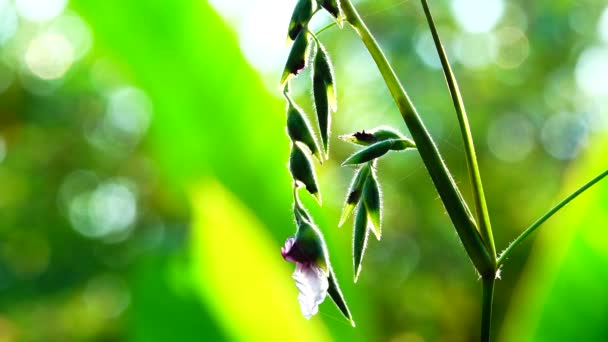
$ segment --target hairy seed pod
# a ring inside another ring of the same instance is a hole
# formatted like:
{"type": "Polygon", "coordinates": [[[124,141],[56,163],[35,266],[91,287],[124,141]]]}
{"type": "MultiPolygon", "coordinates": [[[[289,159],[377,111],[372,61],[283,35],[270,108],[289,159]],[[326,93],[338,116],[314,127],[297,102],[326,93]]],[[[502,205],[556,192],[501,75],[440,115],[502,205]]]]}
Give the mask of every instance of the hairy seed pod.
{"type": "Polygon", "coordinates": [[[313,75],[313,93],[316,112],[323,145],[325,153],[328,153],[329,136],[331,119],[330,112],[336,112],[337,108],[336,92],[335,88],[334,77],[331,62],[323,46],[318,42],[318,49],[314,60],[313,75]]]}
{"type": "Polygon", "coordinates": [[[289,24],[288,31],[288,36],[291,40],[295,40],[299,33],[306,29],[308,23],[312,17],[316,8],[312,0],[299,0],[295,7],[289,24]]]}
{"type": "Polygon", "coordinates": [[[323,161],[311,126],[305,115],[300,108],[298,108],[294,102],[288,97],[287,120],[287,132],[292,141],[297,141],[301,142],[308,147],[313,155],[321,162],[323,161]]]}
{"type": "Polygon", "coordinates": [[[374,143],[381,141],[390,139],[403,141],[395,144],[391,149],[396,150],[402,150],[411,147],[415,147],[415,144],[410,140],[404,136],[397,130],[388,126],[382,126],[366,131],[365,130],[347,135],[343,135],[339,137],[342,140],[350,142],[359,145],[368,146],[374,143]]]}
{"type": "Polygon", "coordinates": [[[363,188],[367,178],[370,171],[370,165],[371,164],[367,163],[360,168],[355,174],[348,190],[345,202],[339,222],[338,226],[341,227],[350,216],[353,210],[359,202],[362,194],[363,188]]]}
{"type": "Polygon", "coordinates": [[[361,202],[357,207],[353,230],[353,254],[354,276],[354,282],[357,282],[361,269],[361,265],[364,254],[367,247],[367,243],[369,234],[368,223],[368,217],[365,206],[361,202]]]}
{"type": "Polygon", "coordinates": [[[368,217],[370,227],[373,231],[377,239],[380,240],[382,232],[381,225],[381,209],[382,205],[381,200],[381,194],[378,180],[373,169],[371,169],[363,188],[362,197],[362,201],[365,207],[368,217]]]}
{"type": "Polygon", "coordinates": [[[296,38],[293,44],[287,59],[281,79],[280,84],[284,88],[289,79],[293,76],[297,75],[301,70],[305,68],[308,54],[309,54],[309,34],[305,31],[301,31],[296,38]]]}
{"type": "Polygon", "coordinates": [[[316,177],[311,159],[304,151],[298,142],[292,144],[292,149],[289,162],[289,168],[292,176],[296,183],[303,185],[309,193],[315,197],[320,204],[321,202],[321,196],[318,189],[316,177]]]}

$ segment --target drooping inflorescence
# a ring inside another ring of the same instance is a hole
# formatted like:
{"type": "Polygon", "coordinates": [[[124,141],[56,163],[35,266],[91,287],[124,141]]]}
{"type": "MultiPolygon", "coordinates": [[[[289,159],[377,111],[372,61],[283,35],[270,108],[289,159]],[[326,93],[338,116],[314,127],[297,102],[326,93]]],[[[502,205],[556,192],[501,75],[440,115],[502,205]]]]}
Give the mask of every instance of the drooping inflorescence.
{"type": "MultiPolygon", "coordinates": [[[[321,232],[298,198],[298,189],[304,188],[321,203],[321,196],[314,167],[313,156],[321,163],[328,158],[331,122],[331,114],[337,112],[337,102],[334,72],[328,52],[314,33],[309,30],[308,25],[313,16],[321,9],[326,10],[341,28],[343,19],[339,2],[335,0],[298,0],[288,26],[288,38],[293,41],[280,81],[287,104],[287,133],[291,140],[291,152],[289,160],[289,169],[293,179],[294,215],[297,230],[295,236],[288,239],[282,251],[283,257],[297,265],[293,276],[300,293],[298,298],[304,315],[309,318],[316,313],[326,294],[330,296],[345,317],[354,323],[329,262],[329,254],[321,232]],[[311,63],[313,99],[321,144],[305,112],[296,104],[289,91],[289,82],[311,63]]],[[[381,235],[382,202],[380,186],[376,170],[377,159],[391,151],[399,151],[415,148],[414,143],[393,128],[381,127],[373,130],[357,132],[339,138],[365,147],[344,161],[341,165],[358,167],[348,192],[339,226],[343,224],[355,209],[355,216],[353,234],[353,258],[355,282],[360,274],[362,262],[370,230],[380,241],[381,235]]]]}

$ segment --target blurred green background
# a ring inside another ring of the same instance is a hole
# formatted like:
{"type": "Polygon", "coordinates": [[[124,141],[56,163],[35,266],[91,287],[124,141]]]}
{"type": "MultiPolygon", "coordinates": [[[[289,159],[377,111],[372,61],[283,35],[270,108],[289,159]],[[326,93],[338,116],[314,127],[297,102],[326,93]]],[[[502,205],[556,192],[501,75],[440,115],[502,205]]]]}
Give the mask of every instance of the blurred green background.
{"type": "MultiPolygon", "coordinates": [[[[334,117],[330,161],[317,168],[324,201],[321,209],[306,195],[305,201],[328,240],[333,265],[358,327],[353,329],[329,300],[320,306],[320,313],[307,322],[300,313],[291,265],[278,254],[285,239],[293,234],[290,181],[286,165],[290,145],[284,129],[284,104],[277,84],[287,54],[286,29],[295,1],[170,1],[0,0],[0,341],[469,341],[478,339],[481,285],[415,152],[390,155],[378,164],[385,205],[383,241],[370,241],[361,278],[352,284],[351,228],[336,229],[342,202],[353,170],[338,166],[355,149],[337,140],[337,135],[386,124],[406,129],[368,54],[351,30],[332,28],[320,36],[334,61],[340,108],[334,117]]],[[[608,166],[608,13],[605,1],[446,0],[430,2],[467,104],[498,248],[502,249],[548,207],[608,166]]],[[[608,184],[599,184],[556,216],[506,263],[496,290],[493,336],[499,341],[608,341],[608,234],[608,184]]],[[[432,133],[466,198],[471,199],[458,124],[418,1],[378,0],[355,2],[382,45],[432,133]]],[[[292,81],[295,98],[310,114],[309,72],[292,81]]],[[[328,15],[319,12],[311,26],[319,28],[330,22],[328,15]]]]}

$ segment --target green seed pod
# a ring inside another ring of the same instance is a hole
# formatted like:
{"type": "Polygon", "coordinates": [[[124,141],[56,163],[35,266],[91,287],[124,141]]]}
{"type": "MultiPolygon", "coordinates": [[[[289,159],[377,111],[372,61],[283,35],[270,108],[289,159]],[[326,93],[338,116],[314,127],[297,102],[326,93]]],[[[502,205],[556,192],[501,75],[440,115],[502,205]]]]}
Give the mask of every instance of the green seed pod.
{"type": "Polygon", "coordinates": [[[391,148],[395,141],[390,139],[375,143],[360,150],[353,154],[346,160],[341,164],[342,166],[359,164],[367,162],[373,160],[382,156],[388,152],[391,148]]]}
{"type": "MultiPolygon", "coordinates": [[[[400,132],[393,128],[388,126],[382,126],[366,131],[365,130],[347,135],[343,135],[338,138],[356,144],[366,146],[370,145],[377,142],[390,139],[397,140],[402,140],[411,143],[411,146],[407,147],[415,147],[414,143],[400,133],[400,132]]],[[[401,147],[397,143],[395,147],[401,147]]]]}
{"type": "Polygon", "coordinates": [[[318,189],[316,178],[312,162],[299,144],[300,143],[293,143],[289,163],[289,168],[292,176],[296,183],[302,184],[310,194],[314,196],[320,204],[321,202],[321,196],[318,189]]]}
{"type": "Polygon", "coordinates": [[[362,261],[367,245],[368,238],[369,234],[368,223],[368,217],[365,206],[361,202],[357,208],[356,217],[355,217],[353,233],[353,254],[354,276],[354,282],[357,282],[361,269],[361,265],[362,261]]]}
{"type": "Polygon", "coordinates": [[[287,120],[287,132],[292,141],[297,141],[301,142],[308,147],[313,155],[322,163],[322,158],[311,126],[305,115],[300,108],[298,108],[294,102],[288,97],[287,120]]]}
{"type": "Polygon", "coordinates": [[[288,32],[288,36],[291,40],[295,40],[298,35],[301,31],[306,29],[308,23],[312,17],[316,8],[312,0],[299,0],[294,9],[289,25],[288,32]]]}
{"type": "Polygon", "coordinates": [[[382,233],[381,226],[381,209],[382,205],[381,200],[381,194],[378,180],[373,169],[368,176],[363,188],[362,201],[365,207],[370,225],[370,227],[373,231],[379,241],[382,233]]]}
{"type": "Polygon", "coordinates": [[[338,20],[341,20],[340,15],[341,11],[340,6],[338,0],[317,0],[317,3],[321,6],[327,11],[335,18],[338,20]]]}
{"type": "Polygon", "coordinates": [[[370,171],[370,167],[369,163],[362,166],[356,173],[352,180],[349,188],[340,220],[338,226],[341,227],[350,216],[353,210],[358,203],[362,193],[364,185],[370,171]]]}
{"type": "Polygon", "coordinates": [[[314,60],[313,77],[313,93],[318,122],[325,153],[327,154],[328,150],[330,125],[331,120],[330,111],[336,112],[337,108],[336,91],[335,92],[334,77],[331,62],[323,46],[319,42],[317,52],[314,60]]]}
{"type": "Polygon", "coordinates": [[[293,76],[297,75],[301,70],[305,68],[306,64],[307,57],[309,53],[309,34],[305,31],[301,31],[296,38],[289,53],[287,61],[281,78],[280,85],[283,87],[285,87],[286,82],[293,76]]]}
{"type": "Polygon", "coordinates": [[[341,291],[334,272],[330,266],[330,275],[328,281],[329,282],[328,293],[330,297],[334,302],[344,316],[350,321],[352,326],[355,327],[355,323],[349,310],[343,295],[341,291]]]}

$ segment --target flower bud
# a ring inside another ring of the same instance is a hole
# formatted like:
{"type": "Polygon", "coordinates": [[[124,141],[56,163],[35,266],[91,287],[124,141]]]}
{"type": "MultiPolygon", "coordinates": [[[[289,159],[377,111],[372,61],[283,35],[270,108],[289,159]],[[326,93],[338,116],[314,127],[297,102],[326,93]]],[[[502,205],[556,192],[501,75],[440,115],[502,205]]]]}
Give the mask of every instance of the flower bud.
{"type": "Polygon", "coordinates": [[[316,198],[319,203],[321,203],[321,197],[318,188],[315,174],[312,162],[309,157],[304,151],[298,142],[292,144],[292,149],[289,162],[289,168],[292,176],[296,183],[304,185],[307,191],[316,198]]]}
{"type": "Polygon", "coordinates": [[[281,79],[280,84],[283,88],[291,77],[297,75],[301,70],[305,68],[306,64],[307,57],[309,52],[309,33],[303,30],[297,36],[293,44],[287,59],[281,79]]]}
{"type": "Polygon", "coordinates": [[[287,132],[292,141],[296,142],[297,141],[301,142],[308,147],[313,155],[322,163],[322,158],[311,126],[308,120],[300,108],[298,108],[292,100],[288,96],[287,121],[287,132]]]}
{"type": "Polygon", "coordinates": [[[362,191],[367,178],[370,171],[370,164],[365,164],[357,171],[354,177],[348,190],[347,195],[341,217],[338,225],[339,227],[343,225],[345,221],[349,218],[354,208],[355,208],[361,197],[362,191]]]}
{"type": "Polygon", "coordinates": [[[341,164],[342,166],[359,164],[371,161],[382,156],[388,152],[391,148],[394,143],[394,140],[388,140],[380,141],[366,147],[354,153],[341,164]]]}
{"type": "Polygon", "coordinates": [[[337,111],[337,105],[334,82],[334,77],[331,63],[323,46],[319,42],[317,52],[314,60],[313,77],[313,93],[316,111],[323,144],[325,153],[327,153],[331,118],[330,111],[337,111]]]}
{"type": "Polygon", "coordinates": [[[399,141],[394,144],[391,148],[393,150],[402,150],[411,147],[415,147],[415,144],[410,140],[401,134],[400,132],[393,128],[388,126],[382,126],[366,131],[365,130],[347,135],[343,135],[338,138],[359,145],[368,146],[377,142],[390,139],[399,141]]]}
{"type": "Polygon", "coordinates": [[[369,221],[370,228],[372,229],[378,240],[380,240],[382,231],[381,228],[381,194],[377,178],[373,169],[372,169],[368,176],[363,188],[362,201],[365,207],[369,221]]]}
{"type": "Polygon", "coordinates": [[[299,0],[294,9],[289,25],[288,32],[288,36],[291,40],[295,40],[298,35],[302,30],[306,30],[308,23],[314,14],[315,6],[312,0],[299,0]]]}
{"type": "Polygon", "coordinates": [[[368,216],[366,211],[366,207],[361,202],[357,208],[353,231],[353,254],[354,276],[354,282],[357,282],[361,269],[361,265],[362,261],[367,245],[368,238],[369,234],[368,223],[368,216]]]}
{"type": "Polygon", "coordinates": [[[317,0],[317,3],[333,16],[333,17],[337,19],[339,24],[341,25],[341,19],[340,14],[341,12],[338,0],[317,0]]]}

